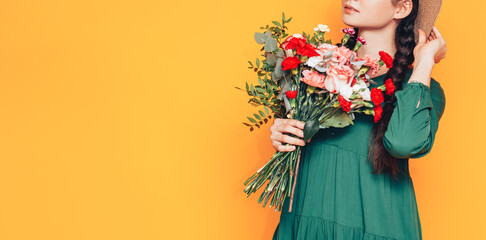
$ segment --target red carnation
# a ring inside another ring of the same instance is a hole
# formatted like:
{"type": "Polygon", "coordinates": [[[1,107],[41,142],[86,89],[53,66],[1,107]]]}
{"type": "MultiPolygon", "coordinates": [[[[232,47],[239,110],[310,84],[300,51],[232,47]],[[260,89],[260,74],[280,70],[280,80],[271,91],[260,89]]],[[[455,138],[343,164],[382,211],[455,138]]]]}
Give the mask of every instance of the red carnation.
{"type": "Polygon", "coordinates": [[[373,103],[374,103],[375,106],[379,105],[384,101],[384,97],[382,92],[383,91],[377,88],[372,88],[370,95],[373,103]]]}
{"type": "Polygon", "coordinates": [[[374,122],[376,123],[381,119],[383,111],[383,107],[382,109],[381,105],[377,105],[379,106],[375,106],[373,110],[374,110],[374,122]]]}
{"type": "Polygon", "coordinates": [[[297,46],[297,54],[304,56],[312,57],[314,56],[318,56],[320,55],[316,52],[316,48],[311,44],[310,43],[306,43],[304,47],[297,46]]]}
{"type": "Polygon", "coordinates": [[[289,69],[293,69],[298,67],[301,62],[299,58],[294,56],[292,57],[288,57],[283,60],[285,61],[282,61],[281,66],[282,66],[284,71],[289,69]]]}
{"type": "Polygon", "coordinates": [[[290,40],[286,40],[285,43],[284,49],[286,50],[293,49],[299,47],[305,47],[306,41],[306,39],[305,38],[301,38],[295,37],[290,36],[290,40]]]}
{"type": "Polygon", "coordinates": [[[288,91],[286,92],[286,96],[290,99],[292,99],[296,97],[298,92],[297,90],[295,91],[288,91]]]}
{"type": "Polygon", "coordinates": [[[340,95],[338,97],[339,102],[341,106],[344,111],[349,112],[351,107],[351,102],[346,100],[345,98],[340,95]]]}
{"type": "Polygon", "coordinates": [[[395,86],[391,78],[390,78],[386,80],[385,83],[386,90],[386,94],[390,96],[394,93],[395,89],[395,86]]]}
{"type": "Polygon", "coordinates": [[[393,58],[387,53],[383,51],[379,51],[380,59],[385,63],[387,68],[392,68],[393,66],[393,58]]]}

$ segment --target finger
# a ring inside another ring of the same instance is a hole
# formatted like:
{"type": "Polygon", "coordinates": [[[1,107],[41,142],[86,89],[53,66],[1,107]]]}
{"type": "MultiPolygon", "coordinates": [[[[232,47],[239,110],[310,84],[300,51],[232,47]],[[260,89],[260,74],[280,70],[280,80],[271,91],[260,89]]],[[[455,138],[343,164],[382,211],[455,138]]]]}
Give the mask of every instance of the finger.
{"type": "Polygon", "coordinates": [[[438,38],[443,38],[441,34],[438,29],[434,26],[432,31],[436,36],[438,38]]]}
{"type": "Polygon", "coordinates": [[[291,145],[285,146],[283,145],[279,145],[277,149],[277,151],[284,152],[292,151],[296,149],[296,147],[291,145]]]}
{"type": "Polygon", "coordinates": [[[277,132],[273,133],[270,135],[270,137],[271,141],[274,142],[274,141],[279,142],[281,141],[281,136],[279,135],[283,135],[281,133],[277,132]]]}
{"type": "Polygon", "coordinates": [[[418,32],[419,30],[419,41],[417,45],[423,44],[425,43],[427,38],[425,32],[423,30],[419,29],[418,32]]]}
{"type": "Polygon", "coordinates": [[[300,139],[294,138],[290,136],[283,134],[281,139],[282,141],[283,142],[295,145],[305,146],[305,142],[304,141],[300,139]]]}
{"type": "Polygon", "coordinates": [[[295,119],[291,119],[289,122],[290,125],[297,127],[301,129],[303,129],[305,125],[305,123],[301,121],[295,119]]]}
{"type": "Polygon", "coordinates": [[[302,130],[295,127],[291,125],[285,124],[287,125],[280,125],[279,132],[285,133],[284,132],[293,134],[300,137],[304,137],[304,134],[302,130]]]}

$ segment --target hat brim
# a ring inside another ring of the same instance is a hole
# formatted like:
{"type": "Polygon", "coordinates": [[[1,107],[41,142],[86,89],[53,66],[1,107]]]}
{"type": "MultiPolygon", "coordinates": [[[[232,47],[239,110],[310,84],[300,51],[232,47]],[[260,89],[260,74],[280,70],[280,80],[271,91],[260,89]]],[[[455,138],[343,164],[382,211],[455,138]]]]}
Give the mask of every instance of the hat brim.
{"type": "Polygon", "coordinates": [[[419,3],[418,15],[415,21],[415,41],[418,42],[419,34],[417,29],[422,29],[426,34],[427,38],[429,36],[438,17],[442,4],[442,0],[420,0],[419,3]]]}

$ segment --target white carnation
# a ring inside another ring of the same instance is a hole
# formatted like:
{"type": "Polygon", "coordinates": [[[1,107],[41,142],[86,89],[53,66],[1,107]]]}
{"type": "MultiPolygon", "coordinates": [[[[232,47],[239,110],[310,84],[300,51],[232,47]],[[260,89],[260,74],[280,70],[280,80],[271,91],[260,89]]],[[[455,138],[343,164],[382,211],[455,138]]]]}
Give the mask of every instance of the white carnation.
{"type": "Polygon", "coordinates": [[[320,24],[318,24],[318,26],[314,28],[314,31],[326,32],[330,32],[330,28],[326,25],[320,24]]]}
{"type": "Polygon", "coordinates": [[[304,37],[300,34],[296,33],[297,34],[293,34],[293,37],[299,38],[303,38],[304,37]]]}
{"type": "Polygon", "coordinates": [[[362,98],[367,101],[371,101],[370,92],[370,91],[368,88],[368,84],[362,81],[359,81],[355,83],[352,88],[354,90],[352,91],[358,92],[358,93],[361,97],[362,98]]]}
{"type": "Polygon", "coordinates": [[[365,91],[359,92],[359,94],[363,99],[367,101],[371,101],[370,92],[371,91],[367,88],[366,87],[365,91]]]}
{"type": "Polygon", "coordinates": [[[349,99],[353,93],[353,88],[348,84],[344,84],[346,85],[343,85],[339,91],[341,96],[342,96],[348,101],[350,101],[350,99],[349,99]]]}
{"type": "Polygon", "coordinates": [[[357,92],[358,91],[361,89],[366,89],[369,87],[362,81],[357,81],[353,86],[353,90],[357,92]]]}
{"type": "Polygon", "coordinates": [[[307,65],[314,68],[317,65],[322,62],[323,62],[323,58],[320,56],[315,56],[308,58],[308,60],[306,62],[307,65]]]}

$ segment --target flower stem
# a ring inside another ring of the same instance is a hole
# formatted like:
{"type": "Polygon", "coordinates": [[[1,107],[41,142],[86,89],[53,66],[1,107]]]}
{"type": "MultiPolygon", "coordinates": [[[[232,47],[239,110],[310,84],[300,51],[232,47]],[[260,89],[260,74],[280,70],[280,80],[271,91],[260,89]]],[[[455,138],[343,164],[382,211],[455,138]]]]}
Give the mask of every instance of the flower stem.
{"type": "Polygon", "coordinates": [[[295,172],[295,176],[292,188],[291,199],[290,197],[289,212],[293,211],[292,210],[293,200],[295,188],[298,174],[299,167],[301,154],[301,149],[299,149],[298,157],[297,162],[296,170],[295,172]]]}

